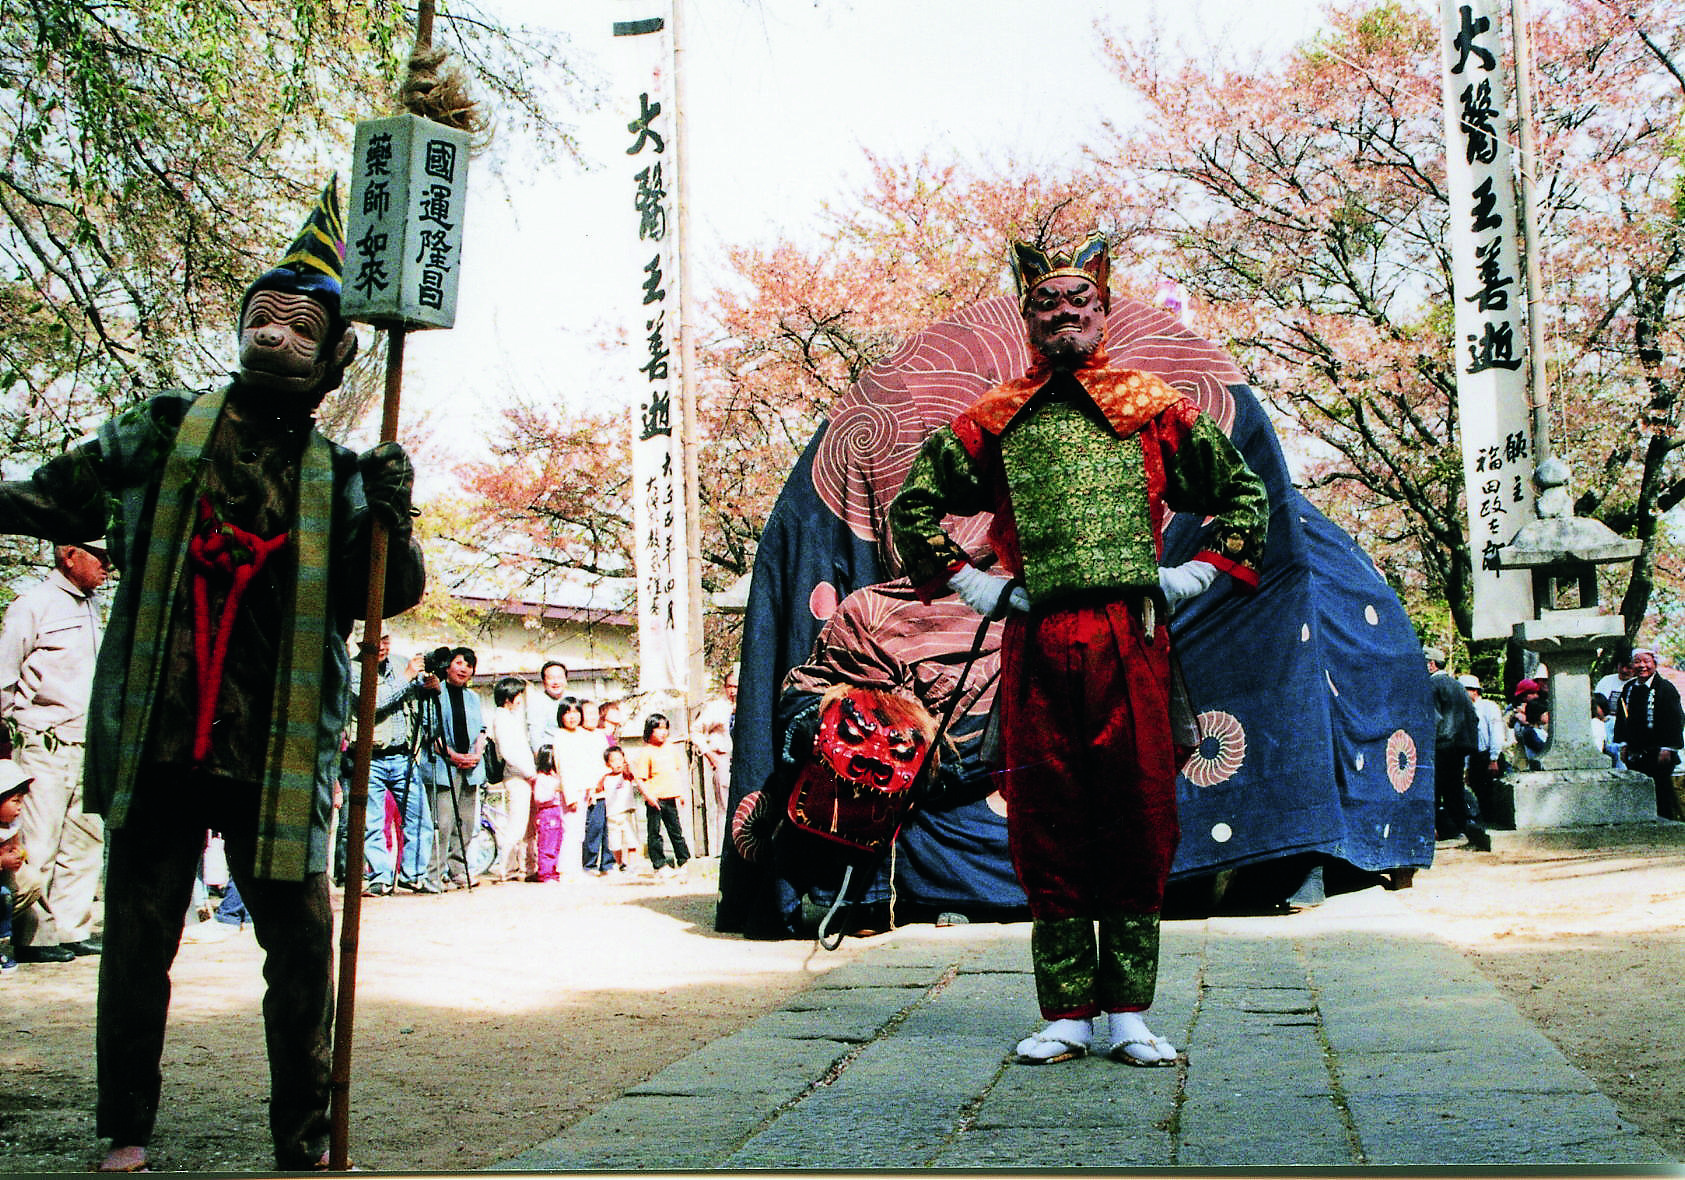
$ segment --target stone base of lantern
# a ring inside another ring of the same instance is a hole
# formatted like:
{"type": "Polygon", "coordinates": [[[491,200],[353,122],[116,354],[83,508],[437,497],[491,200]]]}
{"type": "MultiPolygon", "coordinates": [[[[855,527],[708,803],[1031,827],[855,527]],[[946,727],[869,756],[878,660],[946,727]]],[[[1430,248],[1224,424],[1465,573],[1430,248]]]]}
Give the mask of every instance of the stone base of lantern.
{"type": "Polygon", "coordinates": [[[1600,768],[1527,771],[1509,774],[1494,787],[1499,794],[1510,794],[1516,830],[1659,822],[1654,782],[1647,776],[1627,769],[1600,768]]]}

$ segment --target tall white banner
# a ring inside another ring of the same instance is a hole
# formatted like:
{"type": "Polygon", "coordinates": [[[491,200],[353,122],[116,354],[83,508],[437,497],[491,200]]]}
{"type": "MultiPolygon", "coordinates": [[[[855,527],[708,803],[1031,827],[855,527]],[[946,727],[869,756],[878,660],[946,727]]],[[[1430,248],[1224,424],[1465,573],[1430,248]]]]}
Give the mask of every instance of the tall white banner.
{"type": "Polygon", "coordinates": [[[1518,260],[1519,225],[1507,132],[1508,81],[1497,0],[1442,0],[1448,186],[1451,212],[1449,232],[1454,278],[1456,370],[1470,542],[1473,559],[1473,638],[1508,638],[1513,624],[1533,615],[1530,577],[1526,571],[1499,572],[1495,555],[1534,514],[1533,443],[1527,395],[1525,335],[1526,285],[1518,260]]]}
{"type": "Polygon", "coordinates": [[[628,358],[624,378],[638,390],[638,412],[634,423],[633,462],[641,692],[684,692],[690,649],[691,589],[686,573],[686,533],[682,443],[677,402],[680,391],[678,220],[673,194],[677,191],[677,174],[670,11],[666,0],[627,0],[613,24],[612,110],[622,149],[624,264],[614,278],[627,313],[628,358]]]}

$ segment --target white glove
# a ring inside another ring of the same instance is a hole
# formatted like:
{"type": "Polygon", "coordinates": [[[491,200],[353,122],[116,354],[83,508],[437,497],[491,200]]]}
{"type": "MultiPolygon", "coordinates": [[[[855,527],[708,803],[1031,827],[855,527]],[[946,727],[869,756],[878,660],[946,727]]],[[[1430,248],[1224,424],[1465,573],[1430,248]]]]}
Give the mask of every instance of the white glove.
{"type": "Polygon", "coordinates": [[[1175,567],[1160,567],[1158,572],[1161,589],[1170,610],[1174,611],[1180,604],[1201,594],[1214,583],[1218,572],[1215,566],[1206,561],[1192,560],[1175,567]]]}
{"type": "MultiPolygon", "coordinates": [[[[966,605],[981,615],[992,616],[1000,603],[1002,595],[1010,584],[1008,579],[989,574],[968,563],[949,577],[949,588],[957,594],[966,605]]],[[[1031,605],[1023,586],[1012,586],[1007,602],[1011,609],[1026,613],[1031,605]]]]}

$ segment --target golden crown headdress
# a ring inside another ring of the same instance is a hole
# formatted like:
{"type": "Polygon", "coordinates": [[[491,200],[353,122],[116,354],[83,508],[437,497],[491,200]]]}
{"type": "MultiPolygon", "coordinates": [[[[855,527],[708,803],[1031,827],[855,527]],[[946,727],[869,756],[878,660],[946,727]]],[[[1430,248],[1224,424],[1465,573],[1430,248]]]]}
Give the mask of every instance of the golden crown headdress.
{"type": "Polygon", "coordinates": [[[1013,268],[1021,311],[1025,309],[1029,295],[1039,284],[1051,278],[1065,276],[1085,278],[1095,283],[1101,293],[1103,306],[1109,310],[1109,249],[1105,237],[1097,232],[1092,234],[1070,255],[1050,254],[1038,247],[1024,242],[1013,242],[1011,247],[1013,268]]]}

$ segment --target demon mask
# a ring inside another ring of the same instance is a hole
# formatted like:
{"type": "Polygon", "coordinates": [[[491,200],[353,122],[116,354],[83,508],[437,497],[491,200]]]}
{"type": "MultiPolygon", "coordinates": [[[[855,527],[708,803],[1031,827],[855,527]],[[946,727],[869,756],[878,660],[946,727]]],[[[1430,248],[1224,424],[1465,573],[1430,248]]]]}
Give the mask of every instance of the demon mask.
{"type": "Polygon", "coordinates": [[[806,831],[847,846],[875,853],[888,847],[913,801],[912,789],[926,768],[936,727],[933,717],[917,703],[890,693],[844,685],[829,690],[821,700],[819,725],[812,754],[798,774],[787,806],[789,820],[806,831]]]}

